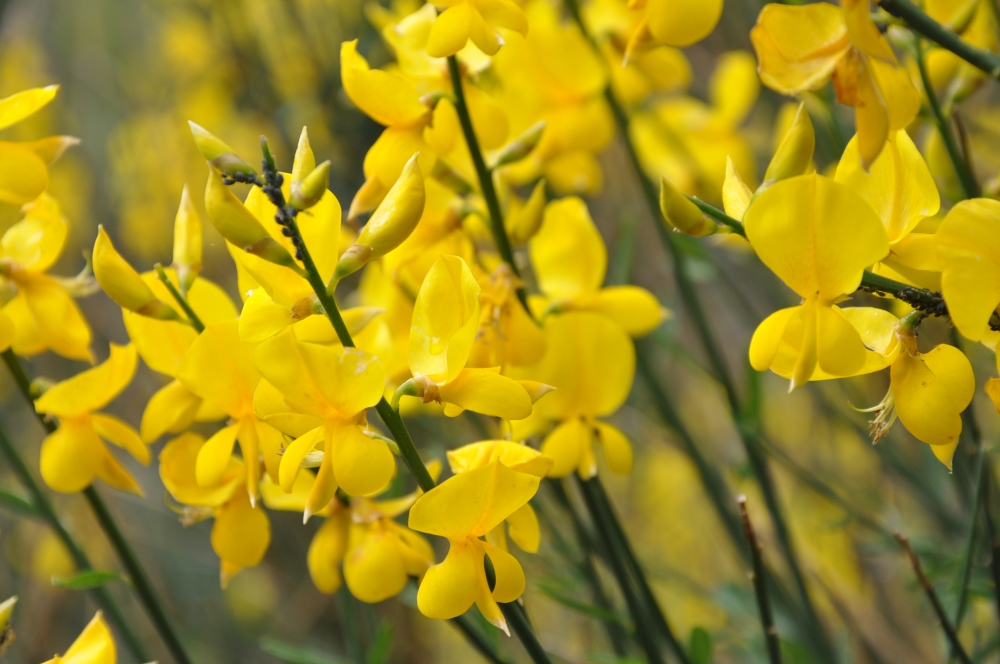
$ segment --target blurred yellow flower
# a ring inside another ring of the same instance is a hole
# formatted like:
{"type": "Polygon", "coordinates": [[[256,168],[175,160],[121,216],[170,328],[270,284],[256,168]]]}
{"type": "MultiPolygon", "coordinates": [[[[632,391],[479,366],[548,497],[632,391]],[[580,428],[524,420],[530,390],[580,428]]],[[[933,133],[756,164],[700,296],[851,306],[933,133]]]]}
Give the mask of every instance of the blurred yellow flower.
{"type": "Polygon", "coordinates": [[[94,617],[69,648],[62,656],[57,655],[43,664],[116,664],[116,648],[111,633],[103,618],[102,614],[99,610],[94,617]]]}

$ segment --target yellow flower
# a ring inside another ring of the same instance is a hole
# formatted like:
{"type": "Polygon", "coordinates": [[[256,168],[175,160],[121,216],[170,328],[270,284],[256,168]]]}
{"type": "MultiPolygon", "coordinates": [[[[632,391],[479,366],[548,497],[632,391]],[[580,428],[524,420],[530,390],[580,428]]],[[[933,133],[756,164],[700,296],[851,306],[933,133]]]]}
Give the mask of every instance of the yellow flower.
{"type": "Polygon", "coordinates": [[[796,177],[779,182],[757,197],[746,212],[745,226],[748,239],[761,260],[802,299],[804,304],[775,312],[759,325],[752,338],[749,351],[752,368],[762,371],[772,366],[787,328],[801,326],[802,341],[791,380],[791,388],[805,384],[818,368],[834,377],[852,375],[865,365],[866,349],[858,332],[835,304],[858,288],[865,268],[885,258],[889,250],[888,238],[880,219],[865,200],[846,186],[814,174],[796,177]]]}
{"type": "Polygon", "coordinates": [[[3,311],[14,323],[16,335],[11,345],[15,353],[22,355],[33,355],[49,349],[68,358],[92,361],[90,349],[91,331],[68,289],[58,279],[44,273],[59,259],[67,236],[68,226],[55,199],[46,193],[22,208],[25,216],[6,231],[0,241],[0,276],[17,288],[17,295],[5,305],[3,311]]]}
{"type": "Polygon", "coordinates": [[[843,10],[824,2],[798,6],[769,4],[764,7],[750,36],[758,56],[760,76],[765,84],[779,92],[790,94],[821,88],[832,75],[836,87],[838,102],[855,107],[860,160],[863,168],[868,169],[881,152],[890,135],[906,127],[919,111],[920,99],[905,69],[900,67],[888,43],[871,21],[869,0],[843,0],[843,10]]]}
{"type": "Polygon", "coordinates": [[[987,199],[973,199],[961,202],[951,209],[935,235],[942,269],[941,287],[953,324],[967,338],[978,342],[987,332],[990,319],[1000,303],[1000,202],[987,199]]]}
{"type": "MultiPolygon", "coordinates": [[[[552,459],[523,444],[500,440],[490,440],[470,444],[447,452],[449,464],[453,473],[456,474],[487,466],[495,460],[515,471],[542,478],[547,475],[552,466],[552,459]]],[[[526,503],[506,518],[507,531],[500,524],[486,536],[487,541],[508,552],[507,535],[523,550],[530,553],[537,553],[540,543],[540,530],[537,516],[529,503],[526,503]]]]}
{"type": "Polygon", "coordinates": [[[102,225],[98,225],[98,234],[92,255],[94,275],[106,294],[124,309],[157,319],[170,320],[179,318],[177,312],[171,307],[158,299],[136,271],[116,250],[102,225]]]}
{"type": "Polygon", "coordinates": [[[480,305],[480,324],[467,365],[471,367],[500,367],[502,374],[508,366],[531,366],[539,360],[544,350],[544,339],[541,330],[519,301],[515,291],[520,282],[506,263],[500,263],[491,275],[481,274],[479,281],[481,288],[479,299],[480,305]]]}
{"type": "Polygon", "coordinates": [[[182,512],[182,523],[187,526],[210,517],[215,517],[210,541],[220,560],[220,581],[223,588],[239,570],[259,564],[267,550],[270,542],[270,522],[262,507],[251,505],[248,493],[244,488],[248,475],[243,462],[231,455],[227,460],[222,473],[214,484],[206,486],[197,481],[196,468],[200,454],[206,443],[202,437],[193,433],[186,433],[167,443],[159,455],[161,479],[173,498],[185,506],[182,512]]]}
{"type": "Polygon", "coordinates": [[[524,419],[531,414],[532,400],[526,389],[513,380],[499,373],[499,368],[466,368],[479,329],[480,317],[480,287],[465,261],[457,256],[440,256],[425,278],[415,301],[409,343],[409,365],[414,377],[397,391],[397,395],[420,396],[425,403],[433,401],[445,403],[445,415],[456,416],[465,409],[510,420],[524,419]]]}
{"type": "Polygon", "coordinates": [[[481,539],[528,502],[536,492],[540,481],[536,476],[515,471],[495,460],[486,466],[469,470],[454,476],[420,497],[409,511],[409,527],[418,531],[445,537],[449,540],[450,548],[445,560],[429,569],[420,585],[417,598],[418,607],[425,616],[441,619],[449,619],[461,615],[475,602],[485,619],[507,632],[507,626],[497,602],[507,603],[515,601],[524,592],[525,578],[521,566],[512,555],[481,539]],[[488,556],[495,572],[495,585],[491,592],[486,576],[484,556],[488,556]]]}
{"type": "Polygon", "coordinates": [[[607,263],[606,247],[583,201],[574,196],[548,203],[541,228],[528,246],[539,288],[545,297],[536,299],[532,305],[538,317],[545,313],[574,310],[593,311],[607,316],[631,335],[637,337],[649,334],[666,318],[667,312],[650,292],[642,288],[629,285],[603,287],[607,263]]]}
{"type": "Polygon", "coordinates": [[[137,359],[136,347],[111,344],[109,359],[101,364],[54,385],[35,401],[35,411],[59,418],[59,428],[47,436],[42,445],[40,467],[42,477],[51,488],[64,493],[78,492],[89,486],[96,477],[118,489],[142,495],[141,489],[128,472],[107,449],[102,439],[123,448],[145,465],[149,460],[149,450],[132,427],[116,417],[94,412],[102,408],[124,390],[134,375],[137,359]]]}
{"type": "Polygon", "coordinates": [[[212,405],[230,418],[230,423],[213,435],[199,451],[196,469],[196,478],[199,486],[208,487],[217,484],[227,469],[234,445],[238,440],[246,469],[246,486],[251,506],[255,503],[259,490],[261,456],[268,474],[274,482],[278,474],[279,452],[284,442],[281,433],[254,415],[253,398],[261,377],[253,363],[253,346],[240,341],[236,319],[206,325],[205,329],[189,346],[178,369],[177,378],[189,391],[212,405]]]}
{"type": "Polygon", "coordinates": [[[560,421],[559,425],[544,439],[540,452],[554,460],[548,475],[552,477],[565,477],[575,470],[585,479],[597,474],[597,462],[594,452],[594,443],[601,443],[611,471],[624,475],[631,471],[633,460],[631,445],[625,435],[615,427],[598,419],[610,416],[622,405],[630,392],[635,370],[635,351],[631,340],[622,328],[603,315],[581,311],[552,316],[545,324],[546,352],[539,364],[524,373],[556,389],[536,405],[536,414],[540,419],[560,421]]]}
{"type": "Polygon", "coordinates": [[[395,467],[394,457],[385,442],[366,435],[363,428],[366,423],[366,410],[380,402],[386,378],[376,358],[354,347],[342,349],[297,341],[289,330],[259,345],[254,354],[255,363],[268,382],[280,391],[289,409],[318,419],[321,425],[297,438],[282,453],[277,481],[286,492],[291,491],[303,460],[316,445],[322,446],[323,458],[304,518],[325,507],[339,486],[350,495],[367,495],[382,489],[392,477],[395,467]]]}
{"type": "Polygon", "coordinates": [[[462,49],[470,39],[485,54],[494,56],[505,42],[498,28],[502,28],[526,35],[528,31],[528,21],[521,9],[511,0],[434,0],[433,5],[443,9],[432,26],[428,40],[427,53],[433,57],[444,57],[453,55],[462,49]]]}
{"type": "MultiPolygon", "coordinates": [[[[77,143],[77,139],[65,136],[56,136],[29,142],[0,141],[0,201],[16,205],[23,205],[34,200],[47,189],[49,181],[48,166],[60,156],[66,148],[77,143]]],[[[5,129],[27,118],[49,103],[57,93],[59,86],[52,86],[25,90],[0,100],[0,130],[5,129]]]]}
{"type": "Polygon", "coordinates": [[[102,614],[99,610],[63,656],[56,656],[43,664],[114,664],[116,660],[116,651],[111,632],[103,618],[102,614]]]}

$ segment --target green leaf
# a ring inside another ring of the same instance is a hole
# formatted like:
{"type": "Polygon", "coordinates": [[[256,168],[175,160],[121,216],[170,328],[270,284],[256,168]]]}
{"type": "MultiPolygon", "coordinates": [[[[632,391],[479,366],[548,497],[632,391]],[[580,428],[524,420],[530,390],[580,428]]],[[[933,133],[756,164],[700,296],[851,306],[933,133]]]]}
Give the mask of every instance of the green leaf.
{"type": "Polygon", "coordinates": [[[601,608],[588,603],[577,600],[564,594],[550,585],[544,584],[538,584],[537,587],[544,595],[570,609],[601,621],[617,623],[629,628],[630,626],[628,622],[624,617],[613,611],[601,608]]]}
{"type": "Polygon", "coordinates": [[[0,507],[25,515],[35,517],[40,516],[37,510],[33,504],[27,500],[5,490],[0,488],[0,507]]]}
{"type": "Polygon", "coordinates": [[[85,570],[71,577],[63,578],[53,576],[51,581],[54,586],[71,590],[87,590],[99,587],[116,580],[126,580],[123,576],[117,572],[104,570],[85,570]]]}
{"type": "Polygon", "coordinates": [[[712,658],[712,640],[710,635],[704,628],[696,627],[692,629],[690,637],[690,657],[693,664],[711,664],[712,658]]]}
{"type": "Polygon", "coordinates": [[[263,637],[259,643],[260,648],[269,654],[289,664],[349,664],[347,660],[342,657],[307,647],[293,644],[269,637],[263,637]]]}
{"type": "Polygon", "coordinates": [[[392,625],[388,622],[383,620],[379,625],[368,649],[366,660],[366,664],[388,664],[392,643],[392,625]]]}

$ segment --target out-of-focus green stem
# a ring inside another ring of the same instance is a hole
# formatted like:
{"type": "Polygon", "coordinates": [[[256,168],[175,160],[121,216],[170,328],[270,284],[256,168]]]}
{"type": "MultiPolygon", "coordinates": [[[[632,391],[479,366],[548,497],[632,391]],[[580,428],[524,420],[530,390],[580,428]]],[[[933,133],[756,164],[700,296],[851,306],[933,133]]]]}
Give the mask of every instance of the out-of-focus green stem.
{"type": "Polygon", "coordinates": [[[188,321],[191,325],[199,334],[204,331],[205,326],[191,306],[187,299],[177,288],[169,278],[161,264],[157,263],[154,267],[158,280],[162,282],[176,302],[184,312],[188,321]]]}
{"type": "Polygon", "coordinates": [[[745,535],[752,554],[753,568],[751,576],[758,605],[762,627],[771,664],[782,664],[778,634],[775,626],[768,593],[762,553],[762,546],[758,541],[746,505],[747,500],[745,496],[741,496],[738,500],[745,535]]]}
{"type": "Polygon", "coordinates": [[[465,615],[456,617],[450,621],[463,635],[473,648],[485,659],[493,664],[509,664],[509,662],[497,655],[493,648],[492,644],[486,639],[480,631],[473,626],[465,615]]]}
{"type": "MultiPolygon", "coordinates": [[[[93,569],[88,557],[60,520],[52,504],[33,476],[4,431],[0,428],[0,449],[6,457],[10,466],[31,497],[31,504],[49,525],[70,554],[78,570],[93,569]]],[[[149,658],[141,642],[126,621],[122,612],[106,587],[100,586],[90,590],[95,600],[107,615],[110,622],[123,639],[126,646],[138,662],[147,662],[149,658]]]]}
{"type": "MultiPolygon", "coordinates": [[[[83,494],[103,531],[114,549],[150,619],[161,638],[177,662],[181,664],[193,664],[168,617],[162,604],[145,571],[103,500],[91,485],[84,490],[83,494]]],[[[34,400],[31,393],[30,380],[16,355],[9,348],[2,355],[22,394],[34,411],[34,400]]],[[[36,411],[36,417],[48,433],[52,433],[58,428],[55,423],[36,411]]]]}

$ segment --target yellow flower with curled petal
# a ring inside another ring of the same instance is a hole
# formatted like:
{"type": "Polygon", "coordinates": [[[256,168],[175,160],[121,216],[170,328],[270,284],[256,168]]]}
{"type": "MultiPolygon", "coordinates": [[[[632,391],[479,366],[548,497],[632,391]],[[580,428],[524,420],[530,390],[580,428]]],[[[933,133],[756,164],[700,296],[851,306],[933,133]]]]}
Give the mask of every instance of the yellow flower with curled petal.
{"type": "Polygon", "coordinates": [[[965,336],[974,341],[982,339],[987,332],[990,320],[1000,305],[1000,220],[1000,202],[988,199],[974,199],[960,202],[950,210],[935,235],[938,254],[942,266],[941,288],[953,324],[965,336]]]}
{"type": "Polygon", "coordinates": [[[817,89],[833,78],[840,103],[855,107],[859,156],[863,168],[869,168],[881,152],[890,135],[906,127],[919,111],[920,98],[907,73],[898,63],[887,41],[871,20],[869,0],[843,0],[843,9],[823,2],[798,6],[769,4],[764,7],[750,36],[758,56],[760,76],[764,83],[776,91],[788,94],[817,89]]]}
{"type": "Polygon", "coordinates": [[[268,382],[280,391],[287,405],[296,411],[320,419],[320,426],[300,436],[287,447],[280,458],[278,482],[286,492],[291,491],[303,459],[318,444],[324,453],[317,480],[312,491],[305,518],[326,506],[339,486],[350,495],[367,495],[382,489],[390,480],[395,470],[394,458],[386,443],[365,434],[366,410],[379,402],[384,391],[385,375],[375,357],[355,348],[342,349],[297,341],[289,330],[259,345],[254,354],[255,364],[268,382]]]}
{"type": "Polygon", "coordinates": [[[11,345],[15,353],[22,355],[33,355],[49,349],[68,358],[93,361],[90,349],[91,331],[68,289],[57,279],[45,273],[59,258],[67,237],[68,225],[56,200],[45,193],[22,208],[25,216],[6,231],[0,241],[0,278],[16,287],[17,295],[5,305],[3,311],[14,323],[16,334],[11,345]]]}
{"type": "Polygon", "coordinates": [[[466,368],[480,324],[480,287],[465,261],[458,256],[440,256],[426,276],[414,304],[409,344],[409,365],[414,377],[398,389],[394,400],[397,404],[399,396],[418,396],[426,403],[433,401],[445,403],[445,415],[456,416],[465,409],[510,420],[524,419],[532,413],[532,400],[525,388],[515,381],[499,373],[499,368],[466,368]]]}
{"type": "Polygon", "coordinates": [[[240,341],[237,319],[205,325],[205,329],[189,346],[178,369],[177,378],[184,387],[229,417],[229,423],[213,435],[199,451],[196,469],[196,478],[199,486],[208,487],[216,484],[226,471],[235,444],[239,442],[246,471],[246,487],[251,505],[255,504],[259,491],[261,456],[267,473],[273,481],[277,481],[280,450],[284,441],[281,433],[256,416],[253,406],[253,397],[261,378],[253,362],[253,346],[240,341]]]}
{"type": "Polygon", "coordinates": [[[500,263],[491,275],[481,274],[479,278],[481,289],[479,298],[480,306],[480,326],[467,365],[471,367],[500,367],[502,374],[508,366],[531,366],[539,360],[544,350],[544,339],[540,328],[525,309],[517,297],[516,290],[520,282],[506,263],[500,263]]]}
{"type": "Polygon", "coordinates": [[[196,469],[200,453],[207,443],[203,437],[193,433],[186,433],[166,443],[159,456],[160,465],[159,472],[164,485],[173,498],[184,506],[181,515],[182,524],[188,526],[210,517],[215,519],[211,535],[211,543],[220,560],[220,581],[223,589],[234,575],[243,568],[254,567],[263,559],[270,542],[270,522],[263,507],[251,505],[248,492],[244,487],[248,476],[243,462],[231,455],[227,460],[223,472],[214,484],[206,486],[198,482],[196,469]]]}
{"type": "Polygon", "coordinates": [[[565,477],[576,470],[585,479],[595,476],[598,468],[593,444],[601,444],[611,472],[627,475],[632,469],[633,453],[627,437],[616,427],[600,420],[613,414],[624,402],[630,391],[635,371],[635,351],[632,341],[623,329],[606,316],[589,311],[572,311],[548,318],[544,327],[546,350],[540,362],[523,373],[555,388],[546,398],[538,402],[532,419],[538,418],[542,421],[557,421],[558,425],[543,440],[540,452],[554,460],[548,475],[552,477],[565,477]]]}
{"type": "MultiPolygon", "coordinates": [[[[523,444],[502,440],[489,440],[470,444],[447,452],[449,464],[453,473],[457,474],[489,465],[492,461],[497,461],[513,470],[542,478],[547,475],[553,464],[551,459],[543,454],[523,444]]],[[[537,516],[528,502],[505,518],[506,532],[503,522],[486,535],[487,541],[508,552],[507,535],[523,550],[530,553],[537,553],[540,543],[540,529],[537,516]]]]}
{"type": "Polygon", "coordinates": [[[760,259],[803,300],[803,304],[775,312],[759,325],[752,338],[749,351],[751,364],[758,372],[772,367],[787,327],[801,325],[802,340],[789,389],[806,384],[818,368],[834,377],[852,375],[863,367],[866,361],[866,349],[860,335],[836,304],[858,288],[865,268],[885,258],[889,251],[888,237],[880,219],[864,199],[845,185],[814,174],[787,179],[777,183],[758,196],[748,209],[744,220],[747,237],[760,259]]]}
{"type": "Polygon", "coordinates": [[[528,502],[537,491],[540,479],[533,475],[512,470],[497,459],[484,466],[463,472],[450,478],[419,498],[410,510],[408,524],[413,530],[448,538],[450,547],[445,560],[429,569],[419,587],[417,598],[418,609],[427,617],[449,619],[462,615],[474,602],[488,621],[507,632],[507,626],[497,602],[507,603],[515,601],[525,590],[525,576],[519,562],[509,553],[481,539],[528,502]],[[485,556],[489,557],[495,573],[495,584],[491,592],[485,570],[485,556]]]}
{"type": "Polygon", "coordinates": [[[116,664],[116,650],[111,632],[103,618],[102,612],[98,611],[63,656],[57,655],[43,664],[116,664]]]}
{"type": "MultiPolygon", "coordinates": [[[[0,141],[0,201],[16,205],[23,205],[35,199],[47,189],[49,182],[48,166],[60,156],[67,147],[78,143],[77,139],[66,136],[54,136],[43,139],[27,142],[0,141]]],[[[0,131],[24,120],[48,104],[56,96],[59,86],[53,85],[48,87],[25,90],[0,100],[0,131]]]]}
{"type": "Polygon", "coordinates": [[[547,313],[575,310],[592,311],[607,316],[633,337],[648,335],[666,318],[667,312],[650,292],[640,287],[629,285],[602,287],[607,266],[607,250],[583,200],[576,197],[568,197],[549,203],[546,208],[541,228],[529,244],[529,251],[540,291],[544,294],[544,298],[532,298],[536,316],[543,316],[547,313]]]}
{"type": "Polygon", "coordinates": [[[528,21],[520,7],[511,0],[434,0],[432,4],[442,9],[431,29],[427,46],[427,53],[433,57],[444,57],[453,55],[465,47],[470,39],[483,53],[494,56],[505,42],[499,28],[513,31],[525,36],[528,32],[528,21]]]}
{"type": "Polygon", "coordinates": [[[142,495],[141,489],[129,473],[108,450],[103,441],[107,441],[124,449],[143,464],[149,463],[149,450],[130,425],[115,417],[96,412],[106,405],[125,389],[134,375],[137,359],[136,347],[111,344],[109,358],[103,363],[54,385],[35,401],[36,412],[59,418],[59,429],[47,436],[42,445],[40,467],[42,477],[51,488],[64,493],[78,492],[89,486],[96,477],[118,489],[142,495]]]}
{"type": "Polygon", "coordinates": [[[848,144],[837,167],[835,180],[847,185],[864,198],[879,216],[886,230],[890,245],[890,254],[873,269],[876,273],[919,286],[936,290],[940,288],[939,267],[936,250],[936,240],[933,234],[912,232],[921,221],[936,214],[940,208],[940,197],[934,180],[921,154],[905,130],[901,130],[890,136],[883,151],[866,172],[859,157],[859,140],[856,135],[848,144]]]}

